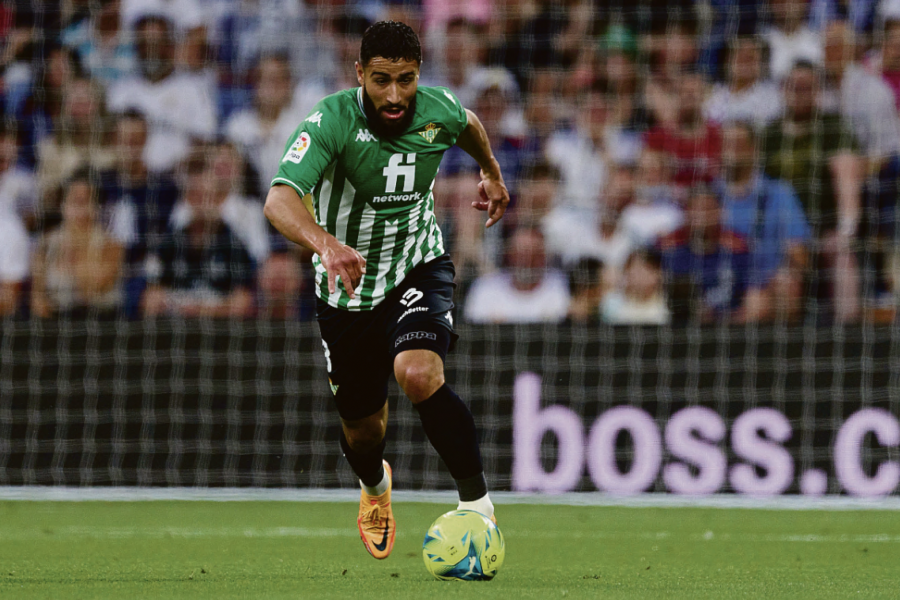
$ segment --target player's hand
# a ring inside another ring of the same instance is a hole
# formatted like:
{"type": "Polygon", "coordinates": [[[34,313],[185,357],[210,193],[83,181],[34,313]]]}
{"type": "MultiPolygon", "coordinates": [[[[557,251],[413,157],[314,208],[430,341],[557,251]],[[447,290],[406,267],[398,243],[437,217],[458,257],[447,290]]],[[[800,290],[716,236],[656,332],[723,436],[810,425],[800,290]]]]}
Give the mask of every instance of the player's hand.
{"type": "Polygon", "coordinates": [[[510,200],[508,191],[502,179],[495,179],[487,178],[482,170],[481,172],[482,181],[478,184],[479,200],[472,203],[473,207],[479,210],[488,212],[488,219],[485,226],[489,228],[503,217],[510,200]]]}
{"type": "Polygon", "coordinates": [[[334,293],[337,288],[337,277],[340,277],[343,285],[351,299],[355,298],[355,291],[366,271],[366,261],[357,250],[334,239],[324,250],[320,255],[321,261],[327,272],[329,293],[334,293]]]}

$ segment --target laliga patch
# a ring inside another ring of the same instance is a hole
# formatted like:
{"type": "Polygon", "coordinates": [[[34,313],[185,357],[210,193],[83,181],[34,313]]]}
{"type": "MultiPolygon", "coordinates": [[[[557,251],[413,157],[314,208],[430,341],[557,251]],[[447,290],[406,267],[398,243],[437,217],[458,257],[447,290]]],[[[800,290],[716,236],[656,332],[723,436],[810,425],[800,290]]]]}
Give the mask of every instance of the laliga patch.
{"type": "Polygon", "coordinates": [[[284,157],[282,162],[287,162],[300,163],[311,145],[311,138],[307,132],[302,132],[295,142],[293,143],[284,157]]]}

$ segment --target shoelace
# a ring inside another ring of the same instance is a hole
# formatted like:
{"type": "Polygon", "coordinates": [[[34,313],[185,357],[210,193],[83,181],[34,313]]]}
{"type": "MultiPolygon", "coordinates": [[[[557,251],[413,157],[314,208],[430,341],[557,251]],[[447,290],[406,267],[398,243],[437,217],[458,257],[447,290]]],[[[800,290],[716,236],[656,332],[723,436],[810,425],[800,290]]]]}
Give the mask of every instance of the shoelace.
{"type": "Polygon", "coordinates": [[[382,528],[386,523],[386,518],[381,517],[381,506],[377,504],[372,504],[366,511],[363,518],[363,524],[366,529],[373,529],[377,530],[382,528]]]}

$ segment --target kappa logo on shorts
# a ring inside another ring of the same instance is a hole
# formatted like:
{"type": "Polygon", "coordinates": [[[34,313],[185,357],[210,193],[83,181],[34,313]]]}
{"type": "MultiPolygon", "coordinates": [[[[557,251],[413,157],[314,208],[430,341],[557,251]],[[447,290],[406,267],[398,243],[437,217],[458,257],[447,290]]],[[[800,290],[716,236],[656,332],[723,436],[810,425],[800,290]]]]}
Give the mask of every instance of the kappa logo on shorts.
{"type": "Polygon", "coordinates": [[[397,339],[395,342],[395,348],[402,343],[408,341],[420,339],[427,339],[431,340],[436,341],[437,336],[433,333],[422,331],[415,332],[410,332],[399,337],[397,339]]]}

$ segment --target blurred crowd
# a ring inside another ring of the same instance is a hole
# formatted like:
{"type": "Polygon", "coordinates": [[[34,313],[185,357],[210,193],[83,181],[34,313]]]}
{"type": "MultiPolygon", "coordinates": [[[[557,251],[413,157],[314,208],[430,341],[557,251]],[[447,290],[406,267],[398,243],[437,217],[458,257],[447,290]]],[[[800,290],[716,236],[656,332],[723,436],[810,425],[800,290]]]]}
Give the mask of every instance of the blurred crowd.
{"type": "Polygon", "coordinates": [[[22,0],[0,7],[0,104],[0,316],[41,317],[87,314],[141,316],[169,315],[310,320],[315,317],[314,285],[308,252],[285,241],[263,218],[262,205],[288,136],[322,96],[357,84],[353,65],[363,30],[377,19],[403,20],[420,32],[425,55],[420,85],[448,85],[484,122],[513,199],[505,220],[486,232],[483,215],[470,208],[479,178],[477,164],[456,147],[446,153],[434,191],[437,214],[458,273],[460,316],[468,322],[661,324],[681,322],[890,322],[900,301],[900,254],[895,239],[900,177],[900,0],[51,0],[22,0]]]}

